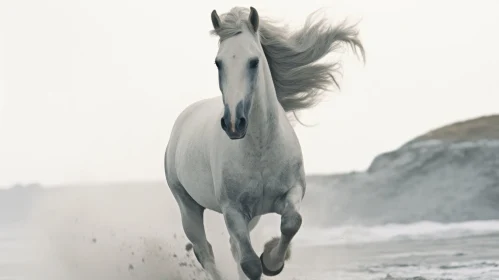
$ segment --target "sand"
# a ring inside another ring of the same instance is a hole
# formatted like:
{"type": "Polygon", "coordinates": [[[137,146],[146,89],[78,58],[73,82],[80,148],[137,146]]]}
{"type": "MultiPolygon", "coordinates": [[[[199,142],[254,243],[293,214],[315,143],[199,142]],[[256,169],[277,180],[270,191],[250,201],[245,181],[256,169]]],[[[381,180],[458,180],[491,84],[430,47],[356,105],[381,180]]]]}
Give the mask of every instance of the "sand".
{"type": "MultiPolygon", "coordinates": [[[[56,190],[37,201],[28,227],[30,244],[27,253],[34,257],[32,268],[28,272],[27,278],[40,280],[95,279],[118,279],[205,279],[205,274],[191,251],[186,250],[187,241],[182,229],[177,205],[165,184],[154,184],[143,188],[132,185],[113,186],[77,187],[56,190]]],[[[223,274],[229,279],[237,279],[236,267],[231,255],[228,240],[228,235],[221,215],[207,210],[205,214],[205,222],[208,238],[214,249],[216,260],[223,274]]],[[[257,253],[261,252],[264,243],[279,232],[279,216],[268,216],[263,218],[261,223],[251,235],[257,253]]]]}

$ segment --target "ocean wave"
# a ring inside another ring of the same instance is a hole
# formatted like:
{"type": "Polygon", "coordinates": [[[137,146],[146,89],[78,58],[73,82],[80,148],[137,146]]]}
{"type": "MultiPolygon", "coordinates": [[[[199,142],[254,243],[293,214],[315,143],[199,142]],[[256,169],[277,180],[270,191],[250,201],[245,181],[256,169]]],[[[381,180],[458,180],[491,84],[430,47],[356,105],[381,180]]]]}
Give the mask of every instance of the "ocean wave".
{"type": "Polygon", "coordinates": [[[336,245],[359,244],[405,240],[432,240],[456,238],[494,234],[499,234],[499,220],[485,220],[483,221],[471,221],[456,223],[442,223],[427,221],[423,221],[407,224],[388,224],[368,227],[364,226],[341,226],[324,229],[318,228],[303,228],[300,233],[295,239],[297,244],[306,246],[315,245],[336,245]]]}

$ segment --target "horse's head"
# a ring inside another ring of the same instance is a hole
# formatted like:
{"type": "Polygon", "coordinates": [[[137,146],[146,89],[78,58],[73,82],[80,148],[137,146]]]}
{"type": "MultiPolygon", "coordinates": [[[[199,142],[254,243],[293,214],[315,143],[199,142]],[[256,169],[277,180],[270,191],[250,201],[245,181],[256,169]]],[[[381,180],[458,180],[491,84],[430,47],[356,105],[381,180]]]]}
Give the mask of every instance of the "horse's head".
{"type": "Polygon", "coordinates": [[[241,139],[245,137],[248,126],[249,115],[258,78],[261,72],[261,65],[260,60],[264,60],[263,53],[258,34],[259,18],[257,11],[252,6],[246,23],[244,21],[238,29],[224,26],[225,23],[221,21],[215,9],[211,15],[212,24],[216,32],[222,34],[215,62],[219,75],[219,85],[224,105],[223,117],[221,119],[221,127],[226,133],[230,139],[241,139]]]}

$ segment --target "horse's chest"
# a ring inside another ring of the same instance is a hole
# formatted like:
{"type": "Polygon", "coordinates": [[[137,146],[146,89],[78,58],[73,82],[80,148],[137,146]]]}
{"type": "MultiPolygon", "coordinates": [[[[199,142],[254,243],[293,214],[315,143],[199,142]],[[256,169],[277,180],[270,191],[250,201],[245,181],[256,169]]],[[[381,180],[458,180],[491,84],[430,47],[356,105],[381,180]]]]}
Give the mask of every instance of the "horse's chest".
{"type": "Polygon", "coordinates": [[[246,212],[256,215],[271,212],[274,202],[280,198],[294,186],[297,181],[299,181],[302,174],[301,161],[289,161],[278,163],[271,161],[257,165],[252,164],[247,166],[242,165],[238,168],[232,169],[225,172],[224,177],[222,197],[229,202],[239,206],[246,212]]]}
{"type": "Polygon", "coordinates": [[[270,193],[275,193],[278,195],[282,193],[287,191],[291,187],[290,185],[294,174],[288,173],[286,169],[282,169],[277,172],[272,172],[269,168],[261,172],[262,175],[260,180],[260,184],[265,193],[272,194],[270,193]]]}

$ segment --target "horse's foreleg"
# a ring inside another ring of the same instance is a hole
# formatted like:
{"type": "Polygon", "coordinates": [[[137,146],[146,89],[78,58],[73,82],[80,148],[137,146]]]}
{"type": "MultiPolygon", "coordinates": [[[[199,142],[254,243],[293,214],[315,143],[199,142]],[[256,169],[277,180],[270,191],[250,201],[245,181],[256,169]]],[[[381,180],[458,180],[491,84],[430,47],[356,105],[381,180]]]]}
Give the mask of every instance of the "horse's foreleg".
{"type": "Polygon", "coordinates": [[[260,261],[251,244],[250,238],[250,234],[249,222],[241,212],[233,208],[227,208],[223,210],[225,222],[230,236],[231,248],[234,258],[239,262],[240,270],[251,280],[260,280],[262,273],[262,267],[260,261]]]}
{"type": "Polygon", "coordinates": [[[192,198],[181,186],[171,188],[174,196],[179,206],[182,220],[183,229],[188,239],[192,244],[194,253],[196,258],[204,269],[211,277],[214,280],[221,280],[222,278],[215,264],[214,256],[211,245],[207,240],[203,220],[204,208],[195,201],[192,198]]]}
{"type": "Polygon", "coordinates": [[[281,234],[281,238],[275,238],[265,244],[264,251],[260,257],[263,269],[263,273],[268,276],[274,276],[280,274],[284,267],[284,262],[290,257],[290,244],[292,239],[301,227],[302,222],[302,218],[299,212],[300,205],[303,197],[304,187],[298,184],[289,191],[281,202],[282,204],[277,207],[277,211],[281,216],[281,223],[280,228],[281,234]]]}
{"type": "MultiPolygon", "coordinates": [[[[237,265],[239,277],[240,280],[247,280],[248,278],[242,269],[243,268],[239,265],[241,260],[237,242],[236,242],[234,238],[230,237],[230,241],[231,251],[234,259],[238,265],[237,265]]],[[[257,216],[250,221],[248,225],[248,229],[250,233],[256,226],[261,216],[257,216]]]]}

